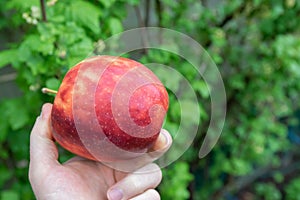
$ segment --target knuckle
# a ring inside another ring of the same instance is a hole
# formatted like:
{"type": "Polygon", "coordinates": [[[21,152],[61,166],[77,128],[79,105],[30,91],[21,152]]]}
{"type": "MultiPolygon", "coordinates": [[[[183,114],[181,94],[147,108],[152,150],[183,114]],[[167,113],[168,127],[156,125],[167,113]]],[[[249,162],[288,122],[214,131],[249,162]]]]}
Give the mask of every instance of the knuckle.
{"type": "Polygon", "coordinates": [[[148,164],[148,165],[146,169],[146,171],[155,172],[161,172],[161,170],[159,166],[155,163],[152,163],[148,164]]]}

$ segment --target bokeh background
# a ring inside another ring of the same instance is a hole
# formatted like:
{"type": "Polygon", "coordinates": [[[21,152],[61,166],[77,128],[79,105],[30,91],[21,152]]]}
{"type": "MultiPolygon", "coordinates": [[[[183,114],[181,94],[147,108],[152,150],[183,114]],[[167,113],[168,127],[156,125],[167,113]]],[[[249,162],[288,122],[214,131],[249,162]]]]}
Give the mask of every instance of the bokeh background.
{"type": "MultiPolygon", "coordinates": [[[[54,97],[40,93],[40,89],[45,86],[56,90],[68,69],[94,51],[101,52],[105,45],[105,39],[127,29],[146,26],[166,27],[187,34],[202,45],[209,53],[221,72],[226,89],[227,99],[227,111],[226,122],[220,139],[210,154],[202,159],[198,159],[198,152],[208,126],[210,117],[210,103],[209,92],[205,83],[185,60],[168,52],[150,49],[128,54],[141,62],[154,62],[171,66],[188,79],[197,95],[201,112],[200,118],[201,124],[193,144],[180,159],[163,169],[164,178],[158,189],[163,200],[207,199],[244,200],[258,199],[275,200],[281,199],[300,200],[300,109],[300,2],[295,0],[135,0],[0,0],[0,173],[0,200],[35,199],[28,180],[29,144],[30,131],[43,103],[53,101],[54,97]],[[41,2],[45,2],[45,11],[42,12],[41,2]]],[[[176,133],[181,117],[191,120],[196,117],[191,109],[191,116],[181,116],[180,106],[174,95],[170,92],[170,108],[165,126],[172,134],[176,133]]],[[[73,155],[60,148],[60,161],[65,161],[73,155]]],[[[180,89],[180,81],[166,76],[164,81],[168,81],[176,87],[180,89]]]]}

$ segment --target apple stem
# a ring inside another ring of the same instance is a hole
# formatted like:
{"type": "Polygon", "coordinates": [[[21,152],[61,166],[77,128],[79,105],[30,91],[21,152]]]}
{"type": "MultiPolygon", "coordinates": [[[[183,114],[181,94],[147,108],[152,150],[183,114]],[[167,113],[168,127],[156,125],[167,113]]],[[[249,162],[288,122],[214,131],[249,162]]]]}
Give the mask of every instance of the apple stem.
{"type": "Polygon", "coordinates": [[[57,94],[57,92],[58,91],[47,88],[42,88],[42,90],[41,91],[46,94],[57,94]]]}

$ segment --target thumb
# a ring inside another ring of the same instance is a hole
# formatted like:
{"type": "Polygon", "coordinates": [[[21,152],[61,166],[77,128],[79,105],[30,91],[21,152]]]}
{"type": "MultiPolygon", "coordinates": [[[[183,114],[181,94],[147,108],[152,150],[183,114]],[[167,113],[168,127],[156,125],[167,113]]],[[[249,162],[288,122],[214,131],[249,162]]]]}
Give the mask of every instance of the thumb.
{"type": "Polygon", "coordinates": [[[50,117],[52,106],[53,105],[48,103],[43,105],[41,115],[37,118],[34,126],[31,133],[30,138],[30,164],[29,175],[31,179],[34,171],[34,176],[39,177],[43,176],[49,169],[60,164],[57,162],[58,156],[58,151],[56,146],[52,138],[50,127],[50,117]]]}
{"type": "Polygon", "coordinates": [[[130,173],[137,169],[142,167],[143,166],[156,160],[164,155],[172,145],[172,138],[170,134],[167,130],[163,129],[162,129],[155,143],[151,149],[146,153],[142,155],[142,156],[127,160],[122,160],[111,162],[102,163],[114,169],[123,173],[124,172],[130,173]]]}

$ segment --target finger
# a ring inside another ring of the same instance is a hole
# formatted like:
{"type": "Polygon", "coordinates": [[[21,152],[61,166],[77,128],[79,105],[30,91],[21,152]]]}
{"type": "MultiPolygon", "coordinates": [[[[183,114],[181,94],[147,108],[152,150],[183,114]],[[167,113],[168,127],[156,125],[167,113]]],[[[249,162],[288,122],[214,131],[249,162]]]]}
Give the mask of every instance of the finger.
{"type": "Polygon", "coordinates": [[[47,173],[47,170],[55,165],[58,165],[58,151],[56,146],[52,139],[50,128],[50,116],[52,105],[50,104],[43,104],[41,115],[37,119],[31,133],[30,138],[30,176],[32,175],[31,172],[34,171],[34,175],[38,177],[43,175],[43,173],[47,173]]]}
{"type": "Polygon", "coordinates": [[[170,134],[167,130],[163,129],[162,128],[159,136],[152,148],[152,150],[151,148],[147,154],[152,158],[154,158],[156,159],[160,157],[169,149],[172,144],[172,138],[170,134]]]}
{"type": "Polygon", "coordinates": [[[159,194],[156,190],[152,189],[150,189],[148,190],[143,193],[139,195],[134,197],[131,199],[129,200],[150,200],[148,199],[155,200],[159,200],[161,199],[159,194]]]}
{"type": "Polygon", "coordinates": [[[130,174],[121,180],[111,187],[108,191],[107,196],[109,200],[115,200],[128,199],[138,195],[149,189],[152,189],[158,186],[162,178],[162,174],[160,168],[155,164],[151,163],[138,170],[131,174],[130,174]]]}
{"type": "Polygon", "coordinates": [[[156,160],[162,156],[170,147],[172,143],[172,138],[168,131],[162,129],[160,134],[153,147],[146,153],[139,157],[128,160],[121,160],[117,162],[111,162],[103,163],[106,165],[112,168],[122,172],[130,173],[143,166],[156,160]]]}
{"type": "Polygon", "coordinates": [[[159,136],[154,145],[148,152],[140,157],[131,160],[131,163],[135,165],[137,167],[131,169],[136,169],[141,167],[156,160],[166,153],[171,146],[172,144],[172,138],[168,131],[164,129],[162,129],[159,136]]]}

